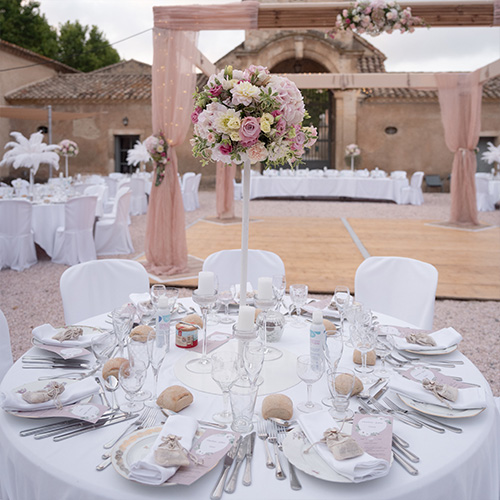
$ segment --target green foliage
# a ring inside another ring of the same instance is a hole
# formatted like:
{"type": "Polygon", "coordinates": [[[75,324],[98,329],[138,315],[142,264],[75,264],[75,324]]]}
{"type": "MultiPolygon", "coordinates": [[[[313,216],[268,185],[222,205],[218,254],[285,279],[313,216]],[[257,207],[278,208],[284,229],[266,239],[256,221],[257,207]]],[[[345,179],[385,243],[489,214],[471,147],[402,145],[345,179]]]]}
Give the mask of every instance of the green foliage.
{"type": "Polygon", "coordinates": [[[69,21],[59,27],[59,35],[55,28],[51,27],[44,15],[40,13],[40,3],[34,0],[0,0],[0,38],[7,41],[59,61],[81,71],[88,72],[121,61],[118,52],[110,46],[104,35],[95,25],[91,27],[82,25],[77,21],[73,23],[69,21]]]}
{"type": "Polygon", "coordinates": [[[306,126],[312,125],[319,128],[320,122],[320,115],[327,113],[330,106],[329,99],[329,91],[321,89],[302,89],[302,93],[305,106],[310,116],[304,120],[303,125],[306,126]]]}

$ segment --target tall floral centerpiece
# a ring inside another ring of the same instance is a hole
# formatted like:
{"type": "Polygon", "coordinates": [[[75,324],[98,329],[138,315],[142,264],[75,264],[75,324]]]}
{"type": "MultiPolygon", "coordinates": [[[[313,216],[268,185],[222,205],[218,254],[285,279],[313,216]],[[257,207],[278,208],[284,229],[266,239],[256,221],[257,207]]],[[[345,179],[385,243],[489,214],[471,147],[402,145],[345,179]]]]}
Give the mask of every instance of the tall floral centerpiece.
{"type": "Polygon", "coordinates": [[[33,197],[34,177],[41,163],[50,164],[57,169],[59,168],[59,159],[58,155],[55,151],[59,149],[59,145],[48,145],[43,142],[43,134],[40,132],[32,133],[29,139],[19,132],[11,132],[11,135],[17,140],[9,142],[5,145],[6,149],[11,148],[4,155],[0,165],[11,165],[16,169],[22,167],[29,168],[30,174],[30,181],[29,194],[33,197]]]}
{"type": "Polygon", "coordinates": [[[144,142],[145,147],[151,158],[155,163],[155,186],[159,186],[163,181],[165,174],[165,169],[170,159],[168,157],[168,144],[163,133],[159,132],[158,134],[149,136],[144,142]]]}
{"type": "Polygon", "coordinates": [[[77,143],[67,139],[63,139],[59,144],[59,149],[58,151],[60,155],[65,157],[65,177],[68,178],[68,157],[75,157],[79,154],[79,149],[77,143]]]}
{"type": "Polygon", "coordinates": [[[194,94],[195,108],[191,117],[194,127],[194,136],[191,141],[194,156],[200,158],[203,165],[213,162],[220,161],[226,164],[243,164],[243,206],[242,229],[241,295],[243,306],[246,299],[247,267],[249,207],[250,165],[261,161],[267,167],[276,167],[287,163],[293,167],[299,164],[306,148],[312,146],[317,138],[317,129],[312,126],[306,127],[301,125],[307,115],[301,93],[293,82],[284,77],[271,74],[265,67],[252,65],[244,71],[234,69],[230,66],[209,78],[208,83],[194,94]]]}
{"type": "Polygon", "coordinates": [[[130,166],[135,166],[139,165],[141,170],[144,170],[145,164],[152,161],[151,155],[149,153],[145,144],[140,141],[136,141],[134,147],[127,152],[127,164],[130,166]]]}
{"type": "Polygon", "coordinates": [[[350,159],[351,172],[352,171],[354,171],[354,164],[355,158],[360,156],[361,152],[359,146],[353,143],[348,145],[345,150],[345,155],[346,159],[350,159]]]}

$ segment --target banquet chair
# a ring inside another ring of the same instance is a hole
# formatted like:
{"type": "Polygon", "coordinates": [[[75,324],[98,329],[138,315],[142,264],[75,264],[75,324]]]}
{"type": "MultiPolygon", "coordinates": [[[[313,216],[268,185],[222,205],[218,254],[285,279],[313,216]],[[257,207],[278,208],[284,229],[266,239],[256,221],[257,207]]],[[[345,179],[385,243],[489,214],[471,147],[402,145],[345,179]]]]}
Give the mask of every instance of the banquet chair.
{"type": "MultiPolygon", "coordinates": [[[[121,195],[127,192],[131,192],[130,187],[124,186],[119,189],[116,194],[114,198],[107,203],[107,213],[105,207],[105,212],[99,220],[108,218],[112,219],[116,218],[118,204],[119,198],[120,200],[121,195]],[[111,205],[111,210],[108,209],[111,205]]],[[[129,214],[128,213],[127,218],[128,225],[131,221],[129,214]]]]}
{"type": "Polygon", "coordinates": [[[64,271],[60,279],[60,289],[63,305],[65,321],[67,325],[75,324],[87,318],[110,311],[128,302],[130,293],[149,293],[149,279],[148,274],[144,267],[136,261],[117,259],[104,259],[84,263],[73,266],[64,271]]]}
{"type": "Polygon", "coordinates": [[[355,299],[371,310],[386,314],[408,322],[419,328],[428,330],[432,329],[434,313],[435,296],[438,282],[438,272],[435,267],[430,264],[410,258],[398,257],[369,257],[362,262],[355,273],[355,299]]]}
{"type": "Polygon", "coordinates": [[[183,184],[182,197],[185,211],[192,211],[196,210],[196,199],[195,195],[196,183],[196,175],[187,178],[183,184]]]}
{"type": "Polygon", "coordinates": [[[195,177],[196,180],[195,183],[194,191],[195,205],[197,209],[200,208],[199,198],[198,193],[202,175],[201,173],[197,173],[195,177]]]}
{"type": "Polygon", "coordinates": [[[477,211],[495,211],[495,204],[489,192],[489,179],[476,174],[475,176],[476,190],[476,195],[477,211]]]}
{"type": "Polygon", "coordinates": [[[97,196],[96,212],[96,216],[99,217],[104,214],[104,206],[107,200],[107,194],[108,188],[106,185],[98,184],[92,184],[94,185],[89,185],[84,188],[83,194],[87,196],[97,196]]]}
{"type": "Polygon", "coordinates": [[[94,240],[93,232],[96,210],[97,196],[82,196],[68,200],[65,205],[64,226],[57,228],[54,241],[54,249],[52,258],[52,262],[60,264],[72,265],[96,259],[96,248],[94,240]]]}
{"type": "Polygon", "coordinates": [[[416,171],[412,176],[410,182],[410,186],[402,188],[401,193],[402,199],[401,203],[403,204],[422,205],[424,201],[421,187],[423,182],[424,172],[420,171],[416,171]]]}
{"type": "MultiPolygon", "coordinates": [[[[208,256],[203,263],[203,271],[212,271],[218,276],[219,282],[232,283],[239,284],[241,275],[241,249],[230,249],[216,252],[208,256]]],[[[272,252],[263,250],[249,249],[248,254],[247,283],[248,281],[256,291],[258,287],[258,278],[263,277],[271,277],[275,275],[285,275],[285,267],[281,258],[276,254],[272,252]]]]}
{"type": "Polygon", "coordinates": [[[2,311],[0,309],[0,382],[1,382],[5,374],[13,364],[13,359],[10,338],[9,330],[7,321],[2,311]]]}
{"type": "Polygon", "coordinates": [[[109,217],[103,217],[95,224],[95,244],[97,255],[108,255],[129,254],[134,252],[134,248],[132,242],[128,225],[129,213],[131,194],[130,189],[126,189],[119,193],[115,218],[109,217]]]}
{"type": "Polygon", "coordinates": [[[0,269],[6,267],[17,271],[21,271],[28,268],[37,263],[37,259],[33,233],[32,230],[32,206],[30,202],[23,200],[0,200],[0,269]]]}
{"type": "Polygon", "coordinates": [[[130,182],[131,191],[130,212],[131,215],[140,215],[146,213],[148,208],[148,203],[147,196],[145,190],[145,182],[144,178],[140,177],[133,177],[130,182]]]}

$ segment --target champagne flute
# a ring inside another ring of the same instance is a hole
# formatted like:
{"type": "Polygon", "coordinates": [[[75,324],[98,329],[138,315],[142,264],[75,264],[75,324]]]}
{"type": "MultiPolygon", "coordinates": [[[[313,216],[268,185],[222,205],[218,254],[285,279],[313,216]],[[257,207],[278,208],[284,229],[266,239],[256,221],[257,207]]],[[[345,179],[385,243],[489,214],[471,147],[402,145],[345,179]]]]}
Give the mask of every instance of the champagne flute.
{"type": "Polygon", "coordinates": [[[392,350],[392,336],[389,335],[384,339],[382,335],[377,335],[376,339],[375,348],[375,352],[377,356],[381,359],[382,363],[382,367],[374,371],[375,375],[381,378],[388,378],[392,373],[387,369],[386,364],[386,359],[392,350]]]}
{"type": "Polygon", "coordinates": [[[132,328],[135,311],[135,307],[131,304],[127,304],[113,310],[111,314],[111,317],[115,334],[119,345],[119,353],[123,355],[126,340],[132,328]]]}
{"type": "Polygon", "coordinates": [[[319,359],[311,357],[310,355],[302,355],[297,358],[297,374],[302,381],[306,382],[307,386],[307,401],[299,403],[297,407],[301,412],[309,413],[321,410],[322,406],[318,403],[312,402],[312,384],[318,381],[322,376],[324,372],[324,358],[320,357],[319,359]]]}
{"type": "MultiPolygon", "coordinates": [[[[343,353],[344,344],[342,334],[338,331],[333,332],[326,332],[325,341],[323,344],[323,351],[325,358],[327,369],[335,371],[337,368],[343,353]]],[[[331,397],[322,398],[322,403],[327,406],[333,406],[333,401],[331,397]]]]}
{"type": "Polygon", "coordinates": [[[248,377],[248,380],[251,385],[255,385],[257,382],[263,366],[265,351],[265,346],[258,340],[246,342],[243,351],[243,365],[248,377]]]}
{"type": "Polygon", "coordinates": [[[376,335],[372,328],[362,324],[357,324],[353,330],[351,327],[351,335],[355,348],[360,351],[361,355],[362,364],[360,368],[354,368],[360,375],[360,377],[363,383],[363,390],[360,397],[369,397],[368,387],[372,379],[369,374],[373,370],[367,367],[367,353],[374,349],[376,335]]]}
{"type": "Polygon", "coordinates": [[[283,304],[283,299],[286,289],[286,279],[285,275],[274,275],[272,278],[272,282],[275,296],[277,300],[276,310],[279,312],[283,304]]]}
{"type": "MultiPolygon", "coordinates": [[[[136,340],[131,337],[127,346],[128,354],[128,359],[134,362],[138,360],[144,363],[147,369],[150,363],[149,356],[148,348],[147,339],[143,340],[136,340]]],[[[151,400],[152,395],[151,391],[147,390],[141,390],[136,393],[135,397],[137,401],[142,401],[151,400]]]]}
{"type": "Polygon", "coordinates": [[[148,342],[147,340],[149,360],[153,371],[155,383],[154,384],[154,391],[152,395],[152,399],[148,402],[148,406],[156,406],[157,391],[159,370],[168,351],[169,347],[169,340],[166,333],[159,332],[158,335],[153,329],[148,336],[148,342]]]}
{"type": "Polygon", "coordinates": [[[297,317],[294,322],[290,325],[297,328],[301,328],[304,324],[301,318],[301,313],[302,307],[306,304],[307,300],[308,290],[308,286],[303,284],[292,284],[289,288],[290,297],[297,313],[297,317]]]}
{"type": "Polygon", "coordinates": [[[337,421],[343,421],[352,417],[354,412],[348,409],[349,405],[349,399],[354,389],[355,379],[354,371],[339,366],[336,370],[327,370],[327,381],[329,390],[333,400],[333,408],[329,410],[330,415],[337,421]]]}
{"type": "Polygon", "coordinates": [[[126,393],[128,402],[120,406],[120,409],[128,413],[132,413],[140,410],[144,407],[143,403],[135,401],[135,394],[143,387],[146,377],[146,366],[141,360],[135,360],[124,363],[120,366],[119,375],[119,383],[126,393]]]}
{"type": "Polygon", "coordinates": [[[237,352],[224,351],[211,355],[211,365],[212,369],[211,374],[213,380],[218,384],[222,391],[223,399],[223,410],[220,412],[213,415],[214,420],[221,423],[232,423],[232,414],[229,408],[229,390],[232,384],[238,379],[239,373],[239,361],[237,352]]]}
{"type": "Polygon", "coordinates": [[[335,288],[333,299],[334,301],[340,316],[340,326],[341,332],[345,340],[347,340],[344,334],[344,330],[343,326],[345,309],[350,305],[351,299],[349,288],[345,286],[340,285],[335,288]]]}
{"type": "Polygon", "coordinates": [[[235,322],[235,320],[229,316],[229,304],[233,298],[233,296],[230,283],[222,282],[219,285],[219,289],[218,300],[223,304],[225,309],[224,316],[221,317],[219,321],[223,324],[231,324],[235,322]]]}

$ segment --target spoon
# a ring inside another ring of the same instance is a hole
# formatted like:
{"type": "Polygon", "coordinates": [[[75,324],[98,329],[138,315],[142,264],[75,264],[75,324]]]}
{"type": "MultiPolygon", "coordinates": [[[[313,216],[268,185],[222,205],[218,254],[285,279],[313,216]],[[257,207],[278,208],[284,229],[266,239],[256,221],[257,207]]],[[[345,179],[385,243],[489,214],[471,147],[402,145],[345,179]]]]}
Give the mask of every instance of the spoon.
{"type": "Polygon", "coordinates": [[[116,410],[119,408],[116,400],[115,391],[117,390],[119,383],[118,379],[115,376],[111,375],[108,378],[103,381],[105,387],[112,395],[112,403],[111,405],[112,409],[116,410]]]}
{"type": "Polygon", "coordinates": [[[268,421],[269,420],[270,420],[276,423],[276,424],[286,428],[291,427],[297,424],[298,423],[294,420],[285,420],[275,417],[269,417],[268,421]]]}

